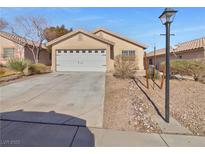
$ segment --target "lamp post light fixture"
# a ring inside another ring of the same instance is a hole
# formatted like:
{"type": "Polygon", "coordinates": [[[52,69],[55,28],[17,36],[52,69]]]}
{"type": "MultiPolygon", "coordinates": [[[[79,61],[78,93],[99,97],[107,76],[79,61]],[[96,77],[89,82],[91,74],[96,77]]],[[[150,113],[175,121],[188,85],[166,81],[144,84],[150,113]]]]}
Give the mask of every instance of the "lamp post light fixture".
{"type": "Polygon", "coordinates": [[[175,15],[177,12],[177,11],[171,8],[165,8],[164,12],[159,16],[160,20],[161,20],[162,24],[166,26],[166,78],[165,95],[165,120],[168,124],[169,122],[169,91],[170,87],[169,89],[170,72],[170,26],[174,19],[175,15]]]}

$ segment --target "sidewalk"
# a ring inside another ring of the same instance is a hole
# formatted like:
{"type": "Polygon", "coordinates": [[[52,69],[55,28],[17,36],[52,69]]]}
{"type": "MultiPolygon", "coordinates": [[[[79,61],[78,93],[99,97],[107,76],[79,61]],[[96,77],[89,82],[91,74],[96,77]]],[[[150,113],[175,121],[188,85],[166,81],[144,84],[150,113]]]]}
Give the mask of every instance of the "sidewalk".
{"type": "Polygon", "coordinates": [[[149,133],[143,133],[127,131],[122,131],[107,129],[93,128],[89,128],[90,131],[94,134],[95,142],[95,146],[98,147],[182,147],[205,147],[205,136],[199,136],[172,134],[157,134],[153,133],[147,134],[149,133]]]}

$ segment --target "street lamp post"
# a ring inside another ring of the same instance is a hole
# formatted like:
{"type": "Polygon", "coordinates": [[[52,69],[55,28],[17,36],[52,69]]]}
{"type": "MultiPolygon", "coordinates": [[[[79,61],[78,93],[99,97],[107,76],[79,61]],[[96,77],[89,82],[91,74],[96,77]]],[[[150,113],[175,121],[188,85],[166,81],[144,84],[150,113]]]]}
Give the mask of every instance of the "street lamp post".
{"type": "Polygon", "coordinates": [[[159,17],[162,23],[162,24],[166,26],[166,78],[165,95],[165,121],[169,123],[169,91],[170,87],[169,89],[170,72],[170,26],[174,19],[175,15],[177,11],[171,8],[165,8],[164,12],[159,16],[161,17],[159,17]]]}

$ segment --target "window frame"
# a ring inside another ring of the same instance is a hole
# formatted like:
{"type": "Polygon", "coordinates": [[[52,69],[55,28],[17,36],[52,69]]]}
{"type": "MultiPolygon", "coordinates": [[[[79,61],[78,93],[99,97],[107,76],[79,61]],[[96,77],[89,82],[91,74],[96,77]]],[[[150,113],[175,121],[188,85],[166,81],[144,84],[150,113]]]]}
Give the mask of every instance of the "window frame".
{"type": "Polygon", "coordinates": [[[14,57],[15,49],[16,48],[10,47],[4,47],[3,50],[3,52],[2,56],[4,59],[13,58],[14,57]],[[11,54],[7,54],[9,53],[5,54],[5,49],[12,49],[13,51],[12,52],[14,53],[11,54]],[[6,55],[8,56],[5,56],[6,55]],[[12,56],[11,57],[11,55],[12,55],[12,56]]]}
{"type": "Polygon", "coordinates": [[[134,50],[122,50],[122,56],[129,57],[136,57],[136,51],[134,50]],[[130,53],[135,53],[133,54],[130,53]]]}

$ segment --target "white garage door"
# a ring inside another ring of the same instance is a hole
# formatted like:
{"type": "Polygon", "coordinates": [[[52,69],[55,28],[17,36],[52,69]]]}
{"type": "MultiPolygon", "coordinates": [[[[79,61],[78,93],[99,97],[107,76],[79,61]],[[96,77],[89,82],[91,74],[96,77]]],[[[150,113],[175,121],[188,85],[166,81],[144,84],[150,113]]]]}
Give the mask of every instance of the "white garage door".
{"type": "Polygon", "coordinates": [[[72,50],[66,49],[68,50],[62,49],[64,50],[57,50],[56,53],[56,70],[59,71],[88,71],[101,72],[105,72],[106,70],[106,52],[104,49],[86,50],[72,50]]]}

